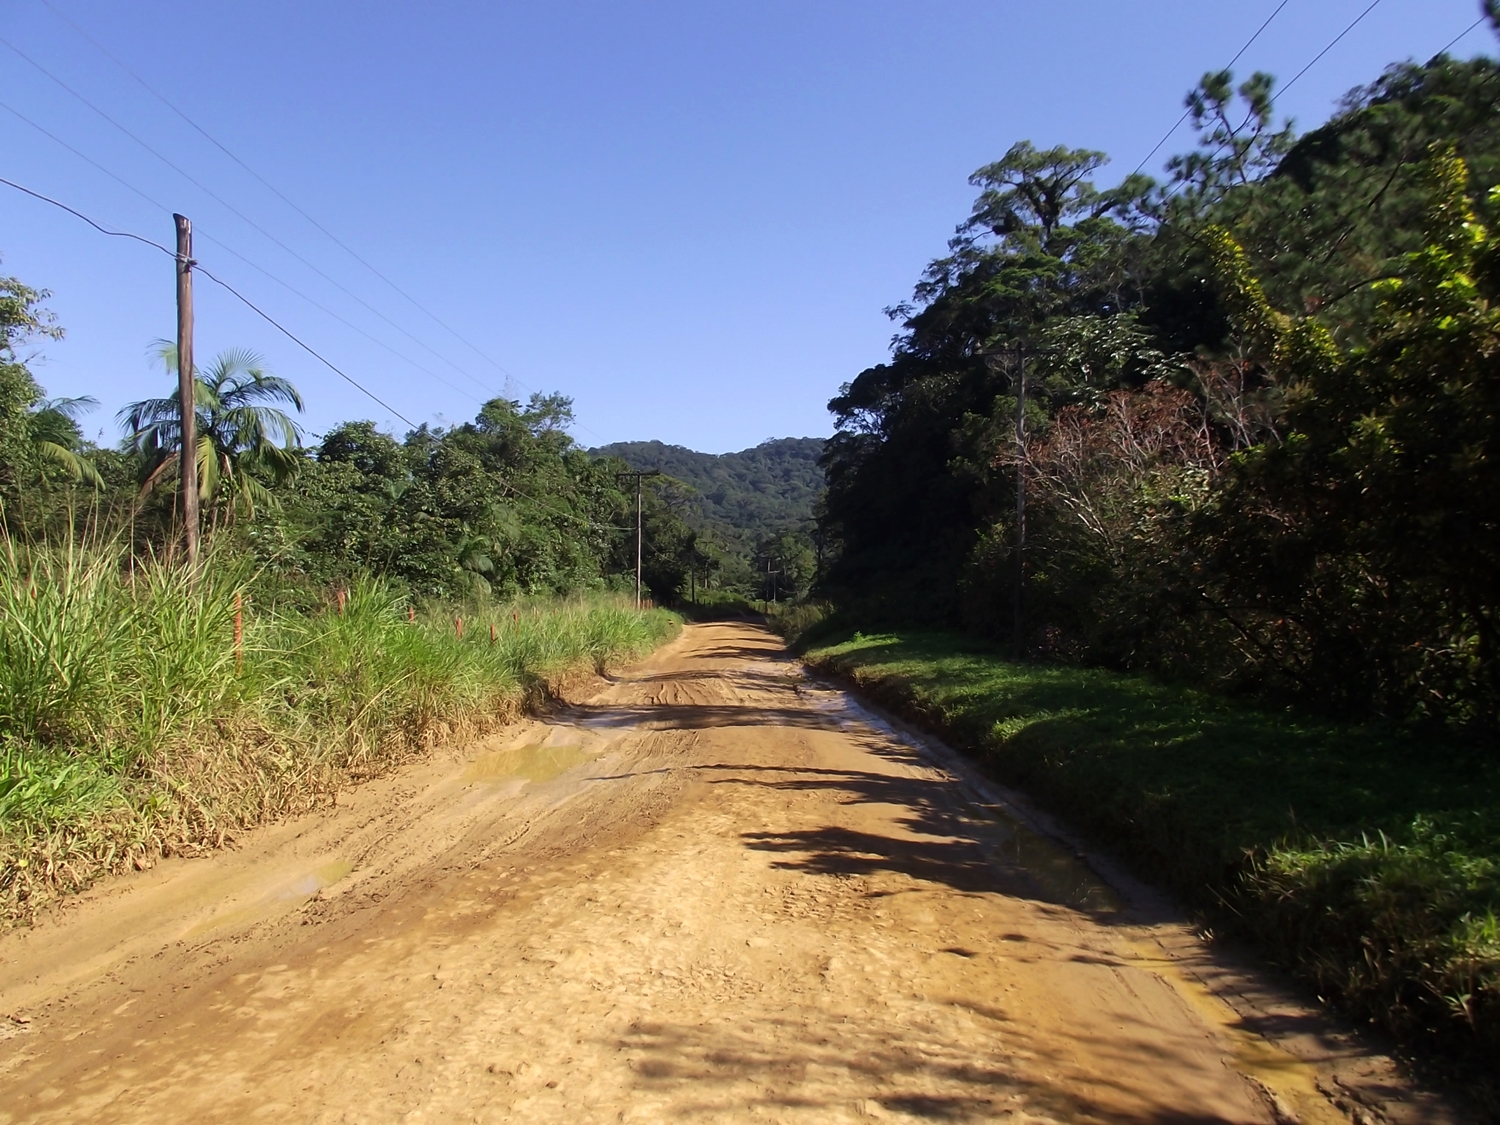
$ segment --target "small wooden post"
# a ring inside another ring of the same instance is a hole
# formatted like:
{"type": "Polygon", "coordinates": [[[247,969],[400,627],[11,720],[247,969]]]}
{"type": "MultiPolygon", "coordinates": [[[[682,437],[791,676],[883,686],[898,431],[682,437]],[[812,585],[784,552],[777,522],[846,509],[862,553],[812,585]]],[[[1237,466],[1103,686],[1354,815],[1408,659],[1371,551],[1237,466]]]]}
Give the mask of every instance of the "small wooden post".
{"type": "Polygon", "coordinates": [[[408,619],[410,624],[415,624],[415,610],[413,606],[408,606],[408,619]]]}
{"type": "Polygon", "coordinates": [[[234,641],[235,657],[237,674],[242,673],[243,667],[243,602],[242,593],[237,592],[235,598],[234,631],[234,641]]]}
{"type": "Polygon", "coordinates": [[[463,634],[463,620],[461,616],[455,616],[455,623],[456,635],[458,639],[461,639],[463,634]]]}
{"type": "Polygon", "coordinates": [[[489,626],[489,639],[492,647],[496,642],[496,628],[492,621],[489,626]]]}
{"type": "Polygon", "coordinates": [[[347,592],[344,588],[337,591],[338,611],[340,615],[344,614],[347,601],[347,592]]]}

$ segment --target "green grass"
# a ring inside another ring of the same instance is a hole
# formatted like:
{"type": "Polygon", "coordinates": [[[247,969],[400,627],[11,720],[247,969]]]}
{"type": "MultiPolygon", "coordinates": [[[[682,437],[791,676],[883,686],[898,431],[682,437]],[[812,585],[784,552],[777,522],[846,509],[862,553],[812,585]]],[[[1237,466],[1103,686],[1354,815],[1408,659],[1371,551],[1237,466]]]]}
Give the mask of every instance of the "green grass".
{"type": "Polygon", "coordinates": [[[563,681],[645,653],[675,632],[680,621],[666,610],[636,612],[623,597],[541,601],[473,608],[411,607],[379,582],[363,582],[312,614],[258,605],[253,575],[241,560],[210,554],[195,581],[182,568],[130,562],[119,549],[31,549],[0,541],[0,919],[24,918],[60,894],[82,888],[103,873],[215,846],[246,826],[324,802],[343,785],[369,777],[444,741],[472,737],[512,719],[563,681]],[[242,645],[235,646],[236,605],[241,611],[242,645]]]}
{"type": "Polygon", "coordinates": [[[1488,750],[1436,735],[1328,723],[1260,709],[1175,685],[1097,670],[1013,664],[983,643],[948,633],[828,636],[805,654],[810,665],[849,678],[865,693],[971,751],[996,777],[1022,788],[1152,878],[1204,910],[1220,924],[1250,935],[1345,1012],[1377,1023],[1401,1037],[1490,1067],[1500,1062],[1500,768],[1488,750]]]}

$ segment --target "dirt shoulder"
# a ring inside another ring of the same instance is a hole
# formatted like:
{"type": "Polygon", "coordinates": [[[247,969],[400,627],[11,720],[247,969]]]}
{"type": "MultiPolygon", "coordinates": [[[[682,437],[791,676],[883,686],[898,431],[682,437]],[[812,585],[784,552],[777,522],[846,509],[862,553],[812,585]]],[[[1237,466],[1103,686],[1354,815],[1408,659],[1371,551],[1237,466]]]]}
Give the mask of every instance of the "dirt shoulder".
{"type": "MultiPolygon", "coordinates": [[[[962,769],[804,678],[767,632],[742,623],[694,625],[645,663],[564,712],[362,787],[333,810],[253,833],[233,852],[177,862],[98,888],[32,929],[1,938],[0,1121],[109,1121],[659,1121],[1224,1121],[1448,1120],[1443,1109],[1390,1083],[1383,1103],[1356,1106],[1337,1085],[1338,1067],[1379,1071],[1380,1057],[1346,1042],[1336,1060],[1287,1046],[1298,1033],[1330,1050],[1312,1024],[1257,1028],[1253,975],[1218,964],[1177,918],[1121,897],[1055,843],[1010,819],[999,798],[962,769]]],[[[1315,1019],[1283,1006],[1280,1019],[1315,1019]]]]}

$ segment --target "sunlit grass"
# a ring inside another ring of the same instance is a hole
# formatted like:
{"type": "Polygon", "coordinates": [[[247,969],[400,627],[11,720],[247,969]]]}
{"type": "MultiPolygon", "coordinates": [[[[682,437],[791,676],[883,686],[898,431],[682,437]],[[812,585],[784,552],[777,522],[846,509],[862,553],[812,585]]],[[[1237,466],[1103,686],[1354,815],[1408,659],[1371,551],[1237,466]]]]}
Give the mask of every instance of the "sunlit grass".
{"type": "Polygon", "coordinates": [[[559,680],[642,655],[676,631],[678,620],[665,610],[638,612],[622,597],[538,601],[465,610],[413,605],[377,581],[357,582],[314,613],[258,605],[253,574],[241,560],[211,552],[195,577],[179,566],[129,560],[117,546],[50,548],[0,542],[0,915],[24,916],[58,893],[85,885],[102,871],[207,847],[266,817],[314,806],[350,781],[373,775],[438,743],[482,734],[554,689],[559,680]]]}

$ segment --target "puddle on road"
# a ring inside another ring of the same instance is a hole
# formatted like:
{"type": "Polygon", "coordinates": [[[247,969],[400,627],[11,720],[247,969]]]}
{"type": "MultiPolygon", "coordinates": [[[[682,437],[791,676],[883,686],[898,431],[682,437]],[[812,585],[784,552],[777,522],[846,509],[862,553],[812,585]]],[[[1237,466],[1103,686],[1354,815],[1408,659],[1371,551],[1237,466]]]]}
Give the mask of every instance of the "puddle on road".
{"type": "Polygon", "coordinates": [[[1124,902],[1114,889],[1067,847],[1026,827],[1000,806],[977,805],[1011,836],[1001,847],[1005,858],[1023,869],[1048,898],[1093,913],[1112,914],[1123,910],[1124,902]]]}
{"type": "Polygon", "coordinates": [[[577,744],[552,745],[537,743],[512,747],[483,755],[469,764],[461,777],[467,781],[504,781],[520,778],[536,783],[552,780],[574,767],[593,759],[596,755],[577,744]]]}
{"type": "MultiPolygon", "coordinates": [[[[969,806],[999,826],[1006,837],[1001,844],[1002,858],[1026,871],[1048,899],[1094,913],[1117,913],[1125,907],[1119,895],[1072,850],[1060,842],[1031,830],[1001,805],[973,803],[969,806]]],[[[917,752],[928,763],[947,770],[947,756],[865,709],[845,691],[803,686],[803,693],[817,708],[845,727],[858,725],[874,729],[889,738],[917,752]]]]}

